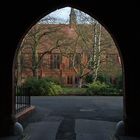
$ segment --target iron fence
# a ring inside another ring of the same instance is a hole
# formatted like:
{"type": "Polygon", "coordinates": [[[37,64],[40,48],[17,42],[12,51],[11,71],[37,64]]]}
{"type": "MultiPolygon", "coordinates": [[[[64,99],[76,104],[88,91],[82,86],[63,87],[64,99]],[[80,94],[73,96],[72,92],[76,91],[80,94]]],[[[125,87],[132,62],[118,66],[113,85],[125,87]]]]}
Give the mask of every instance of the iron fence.
{"type": "Polygon", "coordinates": [[[15,89],[16,94],[15,101],[16,102],[15,106],[16,110],[16,113],[18,113],[24,110],[29,107],[30,107],[31,103],[30,90],[29,88],[25,88],[24,86],[16,86],[15,89]]]}

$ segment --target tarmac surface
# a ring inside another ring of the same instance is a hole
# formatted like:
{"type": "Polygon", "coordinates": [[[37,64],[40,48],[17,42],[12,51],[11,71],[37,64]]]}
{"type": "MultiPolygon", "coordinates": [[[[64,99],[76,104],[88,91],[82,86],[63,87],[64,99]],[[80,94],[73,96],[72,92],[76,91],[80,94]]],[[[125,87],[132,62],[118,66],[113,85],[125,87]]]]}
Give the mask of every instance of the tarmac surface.
{"type": "MultiPolygon", "coordinates": [[[[8,138],[4,138],[1,140],[115,140],[114,136],[115,132],[116,125],[118,121],[122,120],[123,110],[123,101],[122,97],[104,96],[53,96],[46,97],[32,97],[32,105],[35,105],[36,109],[30,116],[23,124],[24,129],[24,133],[22,137],[15,137],[15,136],[8,138]]],[[[120,137],[119,140],[140,140],[139,138],[124,137],[120,137]]]]}

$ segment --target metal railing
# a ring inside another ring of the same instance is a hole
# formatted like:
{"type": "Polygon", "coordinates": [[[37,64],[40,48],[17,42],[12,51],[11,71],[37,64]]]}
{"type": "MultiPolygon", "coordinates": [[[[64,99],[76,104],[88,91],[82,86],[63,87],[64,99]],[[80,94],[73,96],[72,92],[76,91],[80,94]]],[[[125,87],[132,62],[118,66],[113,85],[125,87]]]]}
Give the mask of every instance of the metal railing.
{"type": "Polygon", "coordinates": [[[24,86],[16,86],[15,89],[16,94],[15,101],[15,107],[16,113],[18,113],[26,109],[26,108],[30,107],[31,103],[30,90],[29,88],[25,88],[24,86]]]}

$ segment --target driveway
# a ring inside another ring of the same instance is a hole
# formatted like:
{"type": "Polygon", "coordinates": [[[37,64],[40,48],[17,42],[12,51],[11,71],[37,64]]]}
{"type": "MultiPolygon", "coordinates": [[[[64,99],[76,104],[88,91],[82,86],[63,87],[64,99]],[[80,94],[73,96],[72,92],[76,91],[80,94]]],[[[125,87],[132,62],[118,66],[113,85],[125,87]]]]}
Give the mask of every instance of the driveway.
{"type": "Polygon", "coordinates": [[[34,140],[40,140],[38,139],[45,140],[108,140],[112,139],[115,129],[116,123],[121,120],[122,120],[123,108],[123,101],[122,97],[102,96],[49,96],[45,97],[32,97],[31,102],[32,100],[32,105],[36,105],[36,110],[24,124],[25,129],[24,136],[25,134],[25,139],[34,140]]]}

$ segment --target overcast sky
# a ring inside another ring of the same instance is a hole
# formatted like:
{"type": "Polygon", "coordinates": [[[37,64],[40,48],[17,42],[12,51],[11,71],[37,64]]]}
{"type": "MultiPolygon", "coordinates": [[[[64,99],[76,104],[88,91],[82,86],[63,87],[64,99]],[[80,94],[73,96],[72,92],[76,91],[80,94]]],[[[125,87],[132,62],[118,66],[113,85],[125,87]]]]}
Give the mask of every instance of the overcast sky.
{"type": "MultiPolygon", "coordinates": [[[[53,23],[53,24],[58,23],[56,24],[60,23],[64,24],[62,23],[69,23],[69,18],[71,7],[66,7],[64,8],[58,9],[53,12],[52,12],[44,17],[44,18],[43,18],[40,20],[44,22],[42,23],[53,23]],[[51,17],[55,18],[55,22],[53,21],[46,20],[48,21],[46,22],[45,19],[47,19],[48,16],[51,17]]],[[[81,13],[84,13],[85,18],[86,17],[91,17],[83,12],[81,13]]],[[[77,22],[80,23],[80,18],[79,20],[77,15],[77,22]]],[[[79,11],[76,9],[75,9],[75,10],[79,11]]],[[[86,23],[88,23],[87,21],[86,23]]]]}
{"type": "Polygon", "coordinates": [[[53,12],[52,12],[44,17],[43,19],[44,19],[48,16],[56,18],[58,21],[56,22],[61,23],[66,23],[68,21],[71,8],[70,7],[66,7],[64,8],[63,8],[56,10],[53,12]]]}
{"type": "Polygon", "coordinates": [[[49,14],[51,16],[58,18],[67,20],[69,17],[70,12],[71,8],[69,7],[64,7],[66,8],[59,9],[49,14]]]}

